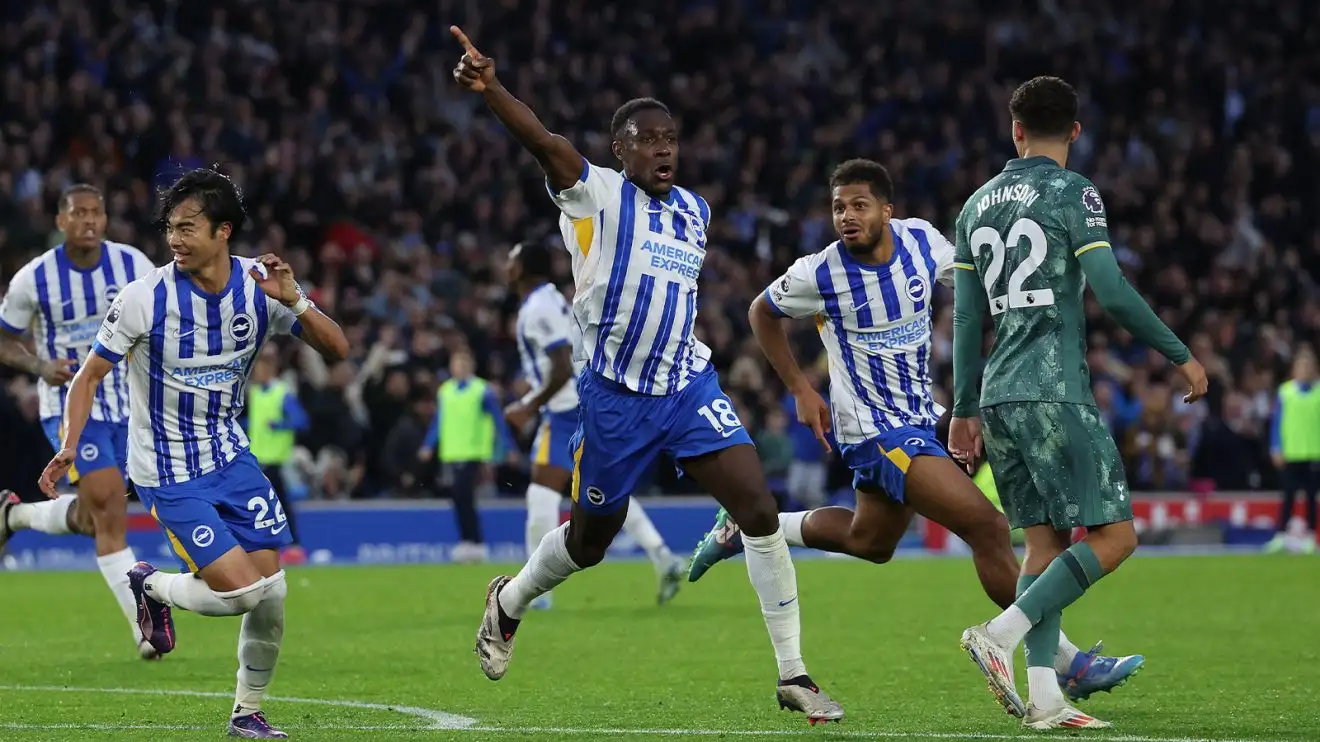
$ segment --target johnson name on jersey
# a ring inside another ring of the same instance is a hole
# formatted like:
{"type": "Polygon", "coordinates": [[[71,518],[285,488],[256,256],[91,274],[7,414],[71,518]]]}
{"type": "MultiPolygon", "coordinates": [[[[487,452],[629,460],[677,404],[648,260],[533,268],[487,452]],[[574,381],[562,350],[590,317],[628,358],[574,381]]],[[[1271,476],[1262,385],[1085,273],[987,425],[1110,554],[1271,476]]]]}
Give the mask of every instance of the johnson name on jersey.
{"type": "Polygon", "coordinates": [[[766,302],[781,316],[796,318],[815,317],[830,366],[830,397],[835,435],[841,444],[859,444],[895,427],[934,427],[943,411],[931,394],[930,355],[934,283],[952,284],[953,247],[930,223],[916,218],[890,220],[896,250],[886,266],[859,263],[839,241],[819,252],[799,259],[765,291],[766,302]]]}
{"type": "MultiPolygon", "coordinates": [[[[569,303],[555,285],[546,283],[531,292],[520,308],[517,317],[517,335],[523,374],[535,392],[544,386],[550,374],[551,364],[549,354],[559,348],[566,347],[572,348],[578,345],[576,328],[569,303]]],[[[575,379],[571,379],[545,404],[548,412],[559,412],[576,409],[578,402],[575,379]]],[[[575,363],[575,373],[581,370],[581,364],[575,363]]]]}
{"type": "Polygon", "coordinates": [[[573,187],[550,195],[561,211],[561,233],[571,252],[576,288],[573,314],[583,336],[577,359],[595,372],[643,395],[675,394],[709,366],[710,351],[693,333],[697,310],[697,282],[704,259],[710,208],[702,197],[686,189],[674,186],[667,201],[651,197],[617,171],[585,163],[580,179],[573,187]]]}
{"type": "Polygon", "coordinates": [[[137,484],[154,487],[190,481],[226,465],[249,446],[247,437],[238,422],[245,402],[245,388],[252,366],[264,341],[273,334],[299,333],[298,321],[287,307],[263,293],[248,271],[257,264],[253,259],[233,257],[229,284],[218,294],[205,293],[172,264],[154,270],[121,290],[96,337],[94,352],[117,364],[127,356],[130,409],[129,477],[137,484]]]}
{"type": "MultiPolygon", "coordinates": [[[[52,248],[23,266],[12,278],[0,307],[0,329],[19,336],[31,329],[37,356],[43,361],[65,359],[80,362],[85,360],[108,309],[125,286],[155,268],[141,251],[130,245],[107,241],[102,243],[101,256],[97,264],[88,270],[79,269],[69,258],[62,244],[52,248]]],[[[123,373],[117,368],[98,388],[91,411],[91,419],[119,424],[128,418],[127,386],[123,373]]],[[[44,420],[62,417],[67,386],[50,386],[42,379],[38,383],[40,417],[44,420]]]]}

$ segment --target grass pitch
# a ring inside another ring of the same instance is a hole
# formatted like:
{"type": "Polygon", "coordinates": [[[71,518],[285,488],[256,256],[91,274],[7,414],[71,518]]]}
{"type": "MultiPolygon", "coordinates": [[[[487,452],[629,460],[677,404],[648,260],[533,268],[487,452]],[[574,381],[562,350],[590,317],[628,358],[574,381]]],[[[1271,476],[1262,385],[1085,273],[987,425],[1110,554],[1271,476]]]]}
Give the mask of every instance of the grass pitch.
{"type": "MultiPolygon", "coordinates": [[[[993,614],[966,559],[904,560],[883,567],[842,560],[799,561],[804,650],[812,677],[847,708],[843,724],[811,729],[801,716],[778,711],[773,696],[776,665],[742,563],[722,564],[664,608],[655,607],[652,569],[642,563],[612,563],[577,576],[555,593],[555,609],[525,620],[509,675],[497,684],[484,679],[471,650],[487,581],[505,566],[291,568],[284,650],[265,710],[272,721],[297,739],[538,740],[667,739],[680,736],[737,739],[1011,739],[1034,736],[998,709],[973,665],[957,647],[960,630],[993,614]]],[[[1113,652],[1146,654],[1146,670],[1114,694],[1095,697],[1080,707],[1118,725],[1112,732],[1061,735],[1141,742],[1204,740],[1320,740],[1320,561],[1312,557],[1136,558],[1065,613],[1064,630],[1084,649],[1100,637],[1113,652]]],[[[0,573],[0,691],[0,740],[221,739],[232,699],[238,619],[212,619],[176,611],[179,647],[159,664],[137,660],[125,626],[97,573],[0,573]]]]}

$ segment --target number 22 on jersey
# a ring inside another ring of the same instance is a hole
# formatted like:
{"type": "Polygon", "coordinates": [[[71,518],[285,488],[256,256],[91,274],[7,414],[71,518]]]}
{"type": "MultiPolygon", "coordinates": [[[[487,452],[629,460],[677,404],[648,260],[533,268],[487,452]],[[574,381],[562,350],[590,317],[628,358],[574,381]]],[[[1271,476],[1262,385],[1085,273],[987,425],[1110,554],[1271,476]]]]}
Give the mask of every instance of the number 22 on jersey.
{"type": "Polygon", "coordinates": [[[1047,255],[1048,247],[1046,233],[1036,221],[1023,218],[1014,222],[1004,237],[993,227],[983,226],[974,230],[970,236],[970,249],[974,257],[979,257],[986,247],[990,249],[990,261],[982,275],[992,315],[998,315],[1010,309],[1021,309],[1054,305],[1055,301],[1053,289],[1024,289],[1024,284],[1041,266],[1047,255]],[[1015,258],[1022,254],[1018,247],[1024,238],[1028,244],[1027,254],[1016,263],[1008,279],[1006,292],[1000,293],[999,281],[1005,269],[1009,248],[1013,249],[1015,258]]]}

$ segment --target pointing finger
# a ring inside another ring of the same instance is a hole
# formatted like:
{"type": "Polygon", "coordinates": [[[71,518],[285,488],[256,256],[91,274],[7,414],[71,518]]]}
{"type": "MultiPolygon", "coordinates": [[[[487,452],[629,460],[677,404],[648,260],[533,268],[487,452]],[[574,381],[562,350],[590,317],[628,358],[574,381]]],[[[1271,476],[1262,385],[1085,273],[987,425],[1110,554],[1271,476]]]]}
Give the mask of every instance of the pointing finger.
{"type": "Polygon", "coordinates": [[[482,58],[482,55],[476,49],[465,33],[456,25],[450,26],[450,33],[463,47],[465,51],[474,61],[482,58]]]}

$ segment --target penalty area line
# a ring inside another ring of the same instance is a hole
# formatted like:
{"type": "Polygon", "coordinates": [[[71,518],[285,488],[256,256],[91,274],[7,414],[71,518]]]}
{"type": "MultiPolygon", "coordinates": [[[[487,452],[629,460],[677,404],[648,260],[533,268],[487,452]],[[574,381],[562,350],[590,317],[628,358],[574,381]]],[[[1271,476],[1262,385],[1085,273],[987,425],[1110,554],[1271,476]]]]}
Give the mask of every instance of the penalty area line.
{"type": "MultiPolygon", "coordinates": [[[[358,731],[409,731],[414,733],[432,731],[465,731],[491,735],[548,736],[597,735],[608,737],[746,737],[769,738],[795,736],[810,733],[810,729],[738,730],[703,728],[649,728],[569,727],[543,726],[537,727],[485,725],[470,717],[419,707],[348,700],[271,696],[267,701],[381,711],[412,717],[423,724],[339,725],[293,725],[284,727],[291,730],[358,731]]],[[[833,725],[825,730],[830,738],[868,740],[911,739],[938,740],[1006,740],[1039,739],[1039,735],[1030,733],[1011,734],[997,733],[921,731],[874,731],[852,730],[833,725]]],[[[231,693],[174,689],[108,688],[44,685],[0,685],[0,691],[137,695],[213,698],[233,698],[231,693]]],[[[34,723],[0,722],[0,730],[83,730],[94,731],[145,730],[194,731],[213,730],[215,725],[185,725],[122,723],[34,723]]],[[[1171,737],[1099,732],[1091,738],[1104,742],[1276,742],[1268,739],[1246,738],[1171,737]]]]}

